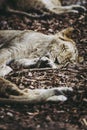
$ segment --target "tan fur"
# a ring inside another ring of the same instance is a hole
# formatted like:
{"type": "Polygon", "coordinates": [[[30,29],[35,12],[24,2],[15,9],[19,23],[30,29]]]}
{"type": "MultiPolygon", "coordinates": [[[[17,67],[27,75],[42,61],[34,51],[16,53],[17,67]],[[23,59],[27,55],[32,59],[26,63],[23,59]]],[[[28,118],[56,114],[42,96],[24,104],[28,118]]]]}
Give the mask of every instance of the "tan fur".
{"type": "MultiPolygon", "coordinates": [[[[60,63],[60,65],[64,65],[68,62],[74,63],[78,62],[78,50],[77,50],[75,42],[70,38],[71,33],[73,29],[74,28],[67,28],[54,35],[47,35],[29,30],[25,31],[11,30],[4,30],[0,31],[0,76],[4,76],[13,70],[7,65],[7,64],[14,59],[16,63],[21,64],[29,68],[33,65],[39,68],[42,62],[48,65],[49,63],[49,67],[56,68],[57,68],[60,63]]],[[[28,103],[42,102],[53,101],[57,101],[61,100],[62,101],[66,100],[66,99],[65,95],[64,97],[62,91],[71,91],[71,89],[66,87],[60,88],[55,88],[44,90],[45,89],[41,89],[29,90],[31,89],[20,90],[16,85],[11,83],[11,82],[0,77],[0,93],[1,99],[0,97],[0,102],[4,102],[8,103],[12,102],[21,103],[23,102],[27,104],[28,103]],[[59,92],[62,96],[62,97],[59,96],[59,92]]]]}
{"type": "Polygon", "coordinates": [[[55,88],[47,89],[34,89],[36,90],[26,89],[22,90],[18,89],[18,87],[16,85],[5,79],[0,77],[0,103],[11,104],[17,103],[18,104],[28,104],[32,103],[30,104],[37,103],[52,102],[65,101],[68,99],[66,98],[68,97],[64,96],[64,92],[70,91],[71,92],[73,91],[72,88],[64,87],[55,88]]]}
{"type": "MultiPolygon", "coordinates": [[[[0,44],[1,45],[0,52],[0,69],[1,67],[0,75],[3,76],[5,76],[1,74],[2,70],[7,70],[10,68],[7,69],[6,66],[10,61],[15,60],[20,64],[23,64],[29,68],[31,66],[38,63],[41,64],[42,61],[45,62],[45,60],[49,62],[46,63],[50,65],[48,66],[56,69],[59,64],[65,65],[68,62],[74,63],[78,62],[78,50],[77,50],[75,42],[70,38],[71,33],[73,29],[74,28],[68,28],[54,35],[47,35],[37,32],[36,32],[29,30],[25,31],[11,30],[4,30],[0,31],[0,39],[1,37],[0,44]],[[28,62],[27,65],[25,65],[26,63],[23,62],[28,62]],[[52,67],[51,65],[52,63],[52,67]],[[30,63],[30,66],[29,65],[30,63]]],[[[40,67],[40,65],[39,65],[38,67],[40,67]]],[[[36,66],[37,68],[37,64],[36,66]]]]}
{"type": "Polygon", "coordinates": [[[6,3],[5,1],[0,5],[3,6],[5,11],[11,13],[19,14],[28,16],[29,17],[35,18],[35,17],[39,18],[43,17],[47,15],[49,15],[49,13],[54,14],[59,14],[63,13],[70,12],[78,13],[78,10],[74,8],[82,8],[84,10],[86,9],[82,6],[78,5],[62,6],[61,3],[61,1],[59,0],[10,0],[12,1],[8,0],[7,1],[6,3]],[[32,10],[32,9],[36,11],[34,12],[38,11],[42,13],[42,15],[38,16],[40,15],[35,15],[37,16],[29,14],[28,12],[32,10]]]}

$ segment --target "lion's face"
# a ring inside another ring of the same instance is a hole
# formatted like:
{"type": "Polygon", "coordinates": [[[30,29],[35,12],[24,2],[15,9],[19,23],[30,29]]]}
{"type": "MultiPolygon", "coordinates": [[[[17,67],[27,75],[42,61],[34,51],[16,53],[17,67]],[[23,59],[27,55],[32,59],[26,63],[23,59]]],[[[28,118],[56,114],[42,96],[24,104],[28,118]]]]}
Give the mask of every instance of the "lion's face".
{"type": "Polygon", "coordinates": [[[50,46],[51,50],[50,54],[51,52],[51,55],[52,59],[53,57],[54,62],[56,62],[58,64],[64,64],[68,62],[75,63],[78,61],[78,51],[75,43],[72,39],[68,38],[66,34],[63,33],[65,32],[60,32],[56,37],[56,38],[53,42],[53,44],[52,42],[50,46]]]}

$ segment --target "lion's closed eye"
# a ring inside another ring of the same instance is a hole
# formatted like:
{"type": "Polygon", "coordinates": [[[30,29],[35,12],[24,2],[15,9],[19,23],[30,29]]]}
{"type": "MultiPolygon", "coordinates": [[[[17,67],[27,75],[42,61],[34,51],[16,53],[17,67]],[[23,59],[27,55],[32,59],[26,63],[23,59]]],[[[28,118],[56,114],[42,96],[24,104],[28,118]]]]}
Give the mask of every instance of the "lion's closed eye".
{"type": "Polygon", "coordinates": [[[66,41],[67,40],[62,37],[59,37],[60,40],[66,41]]]}

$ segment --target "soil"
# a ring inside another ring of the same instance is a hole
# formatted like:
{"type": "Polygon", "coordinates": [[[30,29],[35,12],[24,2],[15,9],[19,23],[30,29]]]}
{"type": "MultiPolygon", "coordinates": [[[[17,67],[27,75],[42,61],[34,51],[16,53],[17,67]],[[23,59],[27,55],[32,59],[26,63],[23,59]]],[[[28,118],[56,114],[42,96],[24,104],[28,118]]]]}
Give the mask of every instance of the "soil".
{"type": "MultiPolygon", "coordinates": [[[[29,29],[41,32],[47,34],[53,34],[67,27],[72,26],[73,26],[75,30],[72,35],[72,38],[76,41],[79,52],[79,55],[83,58],[82,62],[75,65],[70,64],[63,68],[59,69],[51,70],[53,69],[47,70],[32,70],[20,68],[19,67],[14,65],[14,64],[11,65],[13,68],[15,70],[5,77],[14,83],[18,85],[20,89],[27,88],[32,88],[30,89],[39,88],[45,88],[58,87],[65,86],[72,87],[74,91],[73,92],[72,94],[68,94],[68,100],[65,102],[51,103],[28,105],[21,105],[17,104],[11,105],[6,105],[0,104],[0,130],[87,130],[87,12],[82,12],[82,9],[78,14],[72,13],[68,13],[60,15],[54,16],[50,16],[49,18],[37,19],[30,19],[26,17],[22,16],[13,15],[7,14],[3,14],[3,12],[0,16],[0,28],[1,30],[12,29],[21,29],[19,30],[29,29]]],[[[87,7],[87,3],[85,3],[85,7],[87,7]]]]}

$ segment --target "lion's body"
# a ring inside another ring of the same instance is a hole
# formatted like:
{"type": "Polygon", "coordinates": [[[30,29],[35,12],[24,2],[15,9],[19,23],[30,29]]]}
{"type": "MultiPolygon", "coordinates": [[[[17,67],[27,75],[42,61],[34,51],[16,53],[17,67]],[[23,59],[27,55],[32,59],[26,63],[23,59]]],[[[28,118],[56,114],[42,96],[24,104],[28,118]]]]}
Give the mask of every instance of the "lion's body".
{"type": "MultiPolygon", "coordinates": [[[[42,59],[44,59],[48,60],[49,65],[50,64],[49,62],[53,63],[54,66],[51,66],[54,68],[55,65],[56,69],[58,65],[61,64],[66,64],[67,62],[76,63],[78,60],[78,50],[77,50],[75,42],[67,36],[70,32],[72,29],[70,28],[65,30],[64,30],[54,35],[47,35],[37,32],[36,32],[29,30],[25,31],[11,30],[6,30],[0,31],[0,47],[1,45],[0,52],[0,68],[3,67],[9,63],[10,61],[15,60],[20,62],[23,61],[24,58],[29,60],[33,60],[33,62],[37,62],[36,63],[42,59]],[[20,60],[21,59],[23,60],[20,60]]],[[[0,75],[2,75],[1,72],[0,75]]],[[[2,69],[1,70],[2,72],[2,69]]]]}
{"type": "Polygon", "coordinates": [[[2,96],[5,98],[0,98],[0,102],[4,102],[8,103],[12,102],[28,103],[42,102],[53,101],[57,101],[61,100],[62,101],[66,100],[66,98],[67,97],[63,96],[62,91],[70,91],[70,89],[65,87],[62,88],[64,89],[59,88],[51,89],[43,90],[45,89],[29,90],[31,89],[22,90],[18,89],[18,87],[14,84],[13,84],[9,81],[8,81],[1,77],[4,76],[9,73],[12,69],[8,66],[7,65],[10,61],[14,60],[15,62],[24,66],[28,68],[32,67],[41,67],[41,65],[42,63],[49,67],[53,68],[57,68],[59,64],[60,65],[65,65],[65,64],[70,62],[73,64],[77,62],[78,62],[78,50],[77,50],[75,42],[70,38],[69,37],[73,29],[72,28],[68,28],[59,32],[54,35],[47,35],[29,30],[25,31],[11,30],[4,30],[0,31],[0,77],[0,97],[2,96]],[[62,97],[57,96],[61,93],[62,97]]]}
{"type": "Polygon", "coordinates": [[[6,12],[10,13],[23,15],[33,18],[41,18],[45,16],[47,16],[51,14],[59,14],[63,13],[70,12],[78,13],[78,10],[76,8],[80,9],[78,8],[80,8],[84,10],[86,9],[84,7],[80,5],[76,5],[62,6],[61,1],[59,0],[5,0],[7,1],[3,0],[2,0],[0,4],[0,9],[4,10],[6,12]],[[29,14],[29,10],[31,12],[32,9],[34,12],[38,12],[42,14],[41,15],[37,15],[29,14]]]}

